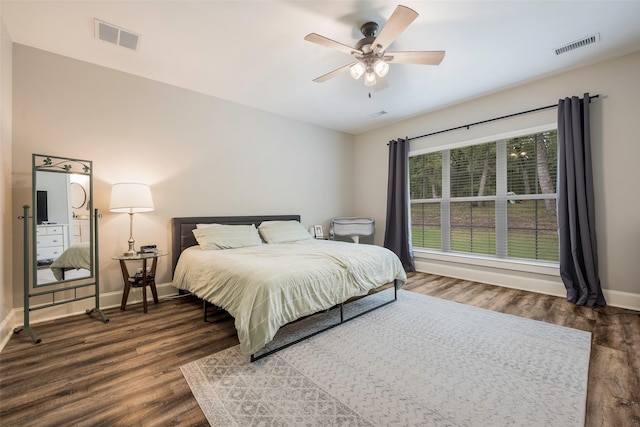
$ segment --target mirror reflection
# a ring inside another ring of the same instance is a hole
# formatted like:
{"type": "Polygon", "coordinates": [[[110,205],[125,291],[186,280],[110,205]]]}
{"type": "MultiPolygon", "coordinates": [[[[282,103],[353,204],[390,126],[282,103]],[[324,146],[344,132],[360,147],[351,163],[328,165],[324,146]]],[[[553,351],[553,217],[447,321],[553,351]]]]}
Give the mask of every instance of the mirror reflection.
{"type": "Polygon", "coordinates": [[[91,228],[91,171],[86,162],[43,156],[38,162],[34,156],[33,196],[34,240],[34,286],[49,285],[65,281],[89,278],[93,276],[92,271],[93,260],[92,253],[91,228]]]}
{"type": "Polygon", "coordinates": [[[73,210],[80,209],[85,205],[86,199],[86,192],[82,184],[78,182],[73,182],[73,180],[70,184],[71,188],[71,202],[73,210]]]}

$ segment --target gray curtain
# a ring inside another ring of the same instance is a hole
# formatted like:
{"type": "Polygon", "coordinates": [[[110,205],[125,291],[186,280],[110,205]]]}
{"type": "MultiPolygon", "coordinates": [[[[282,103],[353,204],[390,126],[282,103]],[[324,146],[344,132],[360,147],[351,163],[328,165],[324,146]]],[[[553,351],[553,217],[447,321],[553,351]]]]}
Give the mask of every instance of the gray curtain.
{"type": "Polygon", "coordinates": [[[590,99],[589,94],[585,93],[583,99],[576,97],[561,99],[558,104],[558,147],[559,151],[558,170],[558,218],[560,273],[567,292],[567,300],[578,305],[595,306],[606,306],[598,274],[598,262],[595,223],[595,211],[590,134],[589,103],[590,99]]]}
{"type": "Polygon", "coordinates": [[[409,139],[397,139],[389,142],[389,167],[386,222],[384,246],[392,251],[398,256],[404,267],[405,271],[411,272],[415,270],[411,242],[410,206],[409,199],[408,165],[409,139]]]}

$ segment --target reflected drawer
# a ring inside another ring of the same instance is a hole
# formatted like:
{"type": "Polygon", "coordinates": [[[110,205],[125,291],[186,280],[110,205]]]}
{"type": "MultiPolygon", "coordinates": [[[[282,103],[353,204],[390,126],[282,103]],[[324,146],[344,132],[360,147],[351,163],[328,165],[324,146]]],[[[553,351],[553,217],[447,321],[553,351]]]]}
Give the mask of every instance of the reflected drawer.
{"type": "Polygon", "coordinates": [[[62,245],[57,247],[39,247],[37,251],[37,260],[48,259],[56,259],[62,254],[63,250],[62,245]]]}
{"type": "Polygon", "coordinates": [[[36,240],[38,248],[50,247],[54,246],[58,246],[62,247],[64,244],[63,235],[38,235],[36,240]]]}
{"type": "Polygon", "coordinates": [[[53,226],[50,225],[46,226],[38,226],[36,229],[36,233],[38,236],[43,235],[48,235],[63,234],[64,229],[62,225],[55,225],[53,226]]]}

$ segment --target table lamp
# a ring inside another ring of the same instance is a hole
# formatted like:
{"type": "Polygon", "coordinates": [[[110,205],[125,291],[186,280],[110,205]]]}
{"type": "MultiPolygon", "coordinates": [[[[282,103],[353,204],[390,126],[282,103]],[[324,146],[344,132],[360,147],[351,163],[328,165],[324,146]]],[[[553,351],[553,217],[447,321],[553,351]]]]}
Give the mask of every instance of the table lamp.
{"type": "Polygon", "coordinates": [[[127,256],[135,256],[136,252],[134,246],[135,241],[133,237],[133,214],[139,212],[147,212],[155,210],[149,185],[137,183],[119,183],[113,185],[112,190],[109,210],[112,212],[125,212],[129,214],[130,220],[130,236],[128,242],[128,250],[123,254],[127,256]]]}

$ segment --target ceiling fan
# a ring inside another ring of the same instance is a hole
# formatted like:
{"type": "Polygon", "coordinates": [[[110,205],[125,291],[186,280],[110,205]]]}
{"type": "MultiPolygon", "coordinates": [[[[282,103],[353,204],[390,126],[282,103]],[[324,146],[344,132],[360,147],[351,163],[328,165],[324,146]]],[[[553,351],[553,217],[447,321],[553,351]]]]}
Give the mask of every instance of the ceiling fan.
{"type": "Polygon", "coordinates": [[[364,84],[378,91],[387,87],[386,76],[389,70],[389,63],[410,64],[439,65],[444,57],[446,51],[421,51],[387,52],[386,50],[401,33],[418,17],[418,13],[406,6],[398,5],[389,19],[377,36],[378,24],[374,22],[368,22],[362,25],[360,29],[364,38],[357,42],[354,48],[314,33],[308,34],[304,39],[311,42],[334,49],[353,56],[355,61],[312,80],[319,83],[324,82],[348,70],[353,78],[357,80],[364,75],[364,84]]]}

